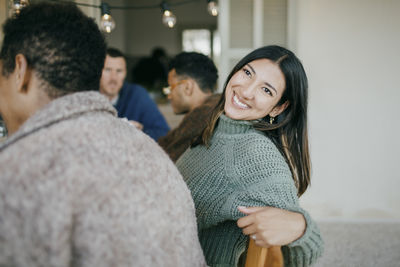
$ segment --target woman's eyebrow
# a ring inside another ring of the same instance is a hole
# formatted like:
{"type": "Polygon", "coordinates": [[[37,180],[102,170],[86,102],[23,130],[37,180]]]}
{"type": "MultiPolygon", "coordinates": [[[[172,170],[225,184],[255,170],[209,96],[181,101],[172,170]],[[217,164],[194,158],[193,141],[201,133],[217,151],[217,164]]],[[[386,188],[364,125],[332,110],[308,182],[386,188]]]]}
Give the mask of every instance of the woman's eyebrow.
{"type": "Polygon", "coordinates": [[[268,82],[264,82],[265,86],[266,85],[275,91],[276,95],[277,94],[277,90],[270,84],[268,82]]]}
{"type": "Polygon", "coordinates": [[[246,64],[251,70],[255,75],[256,73],[253,67],[248,63],[249,64],[246,64]]]}

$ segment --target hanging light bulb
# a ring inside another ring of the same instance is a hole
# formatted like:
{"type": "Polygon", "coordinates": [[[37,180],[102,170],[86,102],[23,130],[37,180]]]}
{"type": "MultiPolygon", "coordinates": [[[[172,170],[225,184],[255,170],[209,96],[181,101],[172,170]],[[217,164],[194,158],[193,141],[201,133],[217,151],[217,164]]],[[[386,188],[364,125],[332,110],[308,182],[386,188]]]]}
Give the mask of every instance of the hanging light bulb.
{"type": "Polygon", "coordinates": [[[218,6],[216,2],[216,1],[211,0],[207,0],[208,4],[208,13],[213,16],[217,16],[218,14],[218,6]]]}
{"type": "Polygon", "coordinates": [[[10,16],[17,15],[20,13],[21,9],[28,5],[29,5],[29,0],[10,0],[9,2],[10,12],[10,16]]]}
{"type": "Polygon", "coordinates": [[[109,5],[106,3],[101,3],[101,14],[100,29],[104,32],[109,33],[114,29],[116,24],[115,23],[114,19],[111,16],[109,5]]]}
{"type": "Polygon", "coordinates": [[[166,2],[164,0],[161,4],[161,9],[163,14],[162,19],[163,24],[168,27],[171,28],[172,28],[175,26],[176,22],[176,18],[174,14],[170,11],[166,2]]]}

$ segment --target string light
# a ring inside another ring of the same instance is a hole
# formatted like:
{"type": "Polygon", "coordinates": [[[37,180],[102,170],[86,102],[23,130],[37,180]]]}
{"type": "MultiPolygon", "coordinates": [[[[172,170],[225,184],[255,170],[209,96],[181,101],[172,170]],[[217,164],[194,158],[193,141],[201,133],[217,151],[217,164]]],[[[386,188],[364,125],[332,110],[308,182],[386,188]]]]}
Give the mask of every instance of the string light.
{"type": "Polygon", "coordinates": [[[20,10],[29,4],[29,0],[10,0],[9,2],[10,10],[10,14],[11,16],[18,15],[20,12],[20,10]]]}
{"type": "MultiPolygon", "coordinates": [[[[148,9],[161,8],[163,14],[162,19],[163,24],[172,29],[176,24],[177,20],[175,15],[172,13],[165,0],[162,0],[161,4],[157,5],[147,5],[137,6],[139,5],[131,6],[110,6],[106,3],[102,2],[100,6],[90,4],[75,2],[74,3],[79,6],[83,6],[97,8],[101,8],[101,20],[99,28],[106,33],[110,33],[116,26],[115,22],[111,15],[110,9],[137,10],[144,9],[148,9]]],[[[10,15],[19,14],[20,10],[24,7],[29,4],[29,0],[9,0],[10,6],[10,15]]],[[[207,0],[208,5],[207,9],[209,14],[213,16],[218,16],[218,6],[216,0],[207,0]]],[[[170,4],[170,6],[177,6],[195,2],[198,0],[182,0],[170,4]]],[[[49,0],[56,2],[72,2],[67,0],[49,0]]]]}
{"type": "Polygon", "coordinates": [[[207,0],[208,4],[208,13],[213,16],[217,16],[218,14],[218,6],[216,2],[216,1],[211,0],[207,0]]]}
{"type": "Polygon", "coordinates": [[[108,33],[110,33],[115,27],[115,22],[111,15],[109,5],[106,3],[102,2],[101,5],[101,14],[100,29],[105,32],[108,33]]]}
{"type": "Polygon", "coordinates": [[[170,28],[172,28],[175,26],[176,22],[176,17],[170,10],[166,2],[164,1],[162,1],[160,5],[162,13],[163,13],[162,18],[162,23],[166,26],[170,28]]]}

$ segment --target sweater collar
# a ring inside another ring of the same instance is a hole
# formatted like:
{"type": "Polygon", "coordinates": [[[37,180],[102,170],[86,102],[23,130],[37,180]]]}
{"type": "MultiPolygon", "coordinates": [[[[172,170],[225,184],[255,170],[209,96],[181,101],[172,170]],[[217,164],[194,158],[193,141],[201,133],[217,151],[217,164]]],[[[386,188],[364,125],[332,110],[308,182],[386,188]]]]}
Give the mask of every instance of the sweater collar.
{"type": "Polygon", "coordinates": [[[24,137],[40,129],[69,118],[82,114],[95,111],[103,111],[108,112],[115,116],[116,116],[116,111],[111,105],[109,100],[98,92],[88,91],[84,92],[81,92],[69,94],[55,99],[39,110],[33,115],[12,135],[4,142],[0,145],[0,151],[11,144],[24,137]]]}
{"type": "Polygon", "coordinates": [[[217,133],[228,134],[232,135],[235,134],[241,134],[255,131],[254,127],[253,129],[253,123],[255,123],[251,121],[239,120],[234,120],[230,118],[223,114],[219,117],[219,119],[217,129],[216,128],[217,133]]]}

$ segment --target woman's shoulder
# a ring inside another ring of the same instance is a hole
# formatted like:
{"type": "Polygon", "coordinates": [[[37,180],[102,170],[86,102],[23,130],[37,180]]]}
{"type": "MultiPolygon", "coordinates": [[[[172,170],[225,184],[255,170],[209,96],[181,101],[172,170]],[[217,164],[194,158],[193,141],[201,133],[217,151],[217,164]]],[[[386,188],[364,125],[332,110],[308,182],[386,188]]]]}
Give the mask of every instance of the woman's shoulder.
{"type": "Polygon", "coordinates": [[[235,141],[235,145],[236,149],[249,153],[252,155],[257,154],[263,155],[270,154],[274,154],[276,153],[280,155],[280,153],[277,147],[270,137],[269,137],[263,133],[258,131],[254,131],[247,134],[241,138],[239,138],[235,141]]]}
{"type": "Polygon", "coordinates": [[[257,170],[263,173],[280,173],[286,176],[291,176],[290,169],[284,156],[269,137],[262,133],[253,133],[248,135],[248,138],[236,140],[234,147],[234,159],[236,168],[250,172],[257,170]]]}

